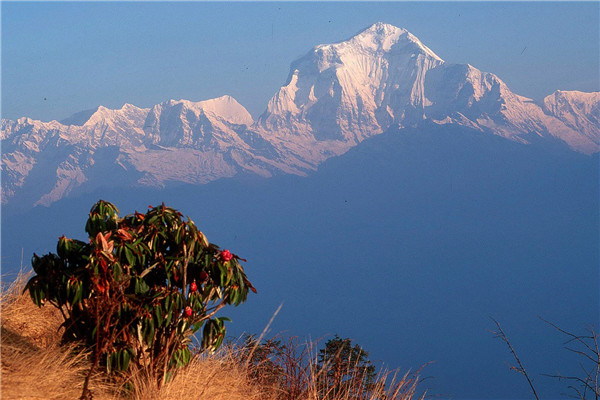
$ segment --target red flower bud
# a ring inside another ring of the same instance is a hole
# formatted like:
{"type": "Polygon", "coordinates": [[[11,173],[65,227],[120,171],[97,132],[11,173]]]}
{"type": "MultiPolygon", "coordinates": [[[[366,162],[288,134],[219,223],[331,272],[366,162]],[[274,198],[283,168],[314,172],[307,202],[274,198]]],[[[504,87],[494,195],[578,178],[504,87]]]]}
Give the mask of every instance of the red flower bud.
{"type": "Polygon", "coordinates": [[[222,260],[226,262],[230,261],[233,257],[233,255],[228,251],[230,250],[223,250],[220,254],[222,260]]]}
{"type": "Polygon", "coordinates": [[[200,281],[202,282],[204,282],[208,279],[208,275],[205,271],[201,271],[200,274],[200,281]]]}
{"type": "Polygon", "coordinates": [[[197,290],[197,284],[194,282],[193,281],[190,285],[190,291],[192,292],[196,292],[197,290]]]}
{"type": "Polygon", "coordinates": [[[186,306],[185,310],[184,311],[184,315],[187,319],[188,318],[192,315],[192,308],[190,306],[186,306]]]}

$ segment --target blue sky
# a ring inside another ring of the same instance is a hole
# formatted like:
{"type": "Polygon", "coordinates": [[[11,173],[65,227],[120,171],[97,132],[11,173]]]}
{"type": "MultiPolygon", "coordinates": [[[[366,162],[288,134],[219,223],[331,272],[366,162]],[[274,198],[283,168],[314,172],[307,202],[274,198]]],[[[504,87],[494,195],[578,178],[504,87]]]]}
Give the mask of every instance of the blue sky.
{"type": "Polygon", "coordinates": [[[230,93],[256,117],[263,111],[268,100],[285,81],[292,61],[318,44],[343,40],[379,20],[406,28],[447,62],[471,64],[483,70],[495,73],[517,93],[539,100],[556,89],[590,91],[599,90],[599,3],[545,2],[519,3],[490,2],[482,3],[434,2],[298,3],[254,2],[218,3],[196,2],[166,3],[2,2],[2,117],[14,119],[24,115],[43,120],[62,119],[78,111],[101,105],[119,108],[125,101],[145,108],[174,97],[198,101],[230,93]]]}

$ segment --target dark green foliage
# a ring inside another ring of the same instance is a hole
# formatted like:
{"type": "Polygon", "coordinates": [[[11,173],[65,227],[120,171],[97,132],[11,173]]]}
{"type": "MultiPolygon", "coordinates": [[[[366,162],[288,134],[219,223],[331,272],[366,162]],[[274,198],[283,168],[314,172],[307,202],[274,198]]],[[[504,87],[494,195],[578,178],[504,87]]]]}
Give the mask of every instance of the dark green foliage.
{"type": "Polygon", "coordinates": [[[263,387],[275,387],[282,388],[284,381],[285,371],[281,361],[286,352],[286,346],[279,340],[272,338],[261,343],[259,343],[257,338],[253,335],[245,335],[243,345],[241,348],[241,357],[246,360],[248,367],[248,375],[253,381],[257,382],[263,387]]]}
{"type": "Polygon", "coordinates": [[[368,354],[358,345],[353,345],[350,339],[342,339],[337,336],[325,343],[325,347],[320,350],[316,358],[311,344],[298,342],[297,338],[292,337],[282,341],[274,338],[259,343],[255,336],[249,335],[244,338],[244,343],[241,347],[241,355],[248,365],[248,376],[262,387],[272,389],[265,392],[265,398],[273,398],[281,400],[292,400],[311,397],[322,400],[363,400],[397,398],[398,393],[406,393],[405,380],[395,384],[391,381],[391,392],[386,392],[385,380],[376,383],[376,369],[368,359],[368,354]]]}
{"type": "Polygon", "coordinates": [[[189,347],[192,335],[202,329],[202,349],[213,350],[220,346],[225,335],[225,318],[214,318],[215,313],[226,304],[238,305],[246,300],[249,289],[255,291],[240,264],[240,258],[210,243],[189,218],[185,220],[180,212],[164,205],[149,209],[145,214],[135,213],[119,219],[117,207],[107,202],[99,201],[92,207],[85,229],[89,236],[88,242],[60,237],[56,254],[33,256],[32,265],[36,275],[31,278],[26,287],[36,305],[51,304],[58,308],[64,316],[64,341],[80,341],[93,349],[95,364],[104,365],[109,373],[125,372],[133,365],[163,383],[178,368],[188,364],[192,356],[189,347]]]}
{"type": "Polygon", "coordinates": [[[370,398],[369,395],[374,386],[376,376],[375,373],[375,368],[368,359],[368,353],[361,348],[358,344],[352,346],[352,342],[349,338],[343,339],[336,334],[334,338],[327,341],[324,349],[319,350],[318,360],[316,368],[317,384],[319,393],[322,399],[333,399],[343,392],[347,399],[357,399],[370,398]]]}

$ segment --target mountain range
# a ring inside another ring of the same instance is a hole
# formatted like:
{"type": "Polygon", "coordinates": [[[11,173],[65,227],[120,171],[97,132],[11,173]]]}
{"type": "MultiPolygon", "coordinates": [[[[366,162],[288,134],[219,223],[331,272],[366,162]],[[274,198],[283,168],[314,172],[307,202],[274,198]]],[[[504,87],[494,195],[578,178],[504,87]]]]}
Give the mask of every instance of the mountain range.
{"type": "Polygon", "coordinates": [[[580,153],[591,154],[600,152],[600,92],[556,91],[539,103],[515,93],[497,76],[468,64],[448,64],[407,30],[378,22],[345,41],[317,46],[292,63],[287,81],[270,100],[265,111],[256,121],[245,108],[229,95],[203,101],[169,100],[149,108],[140,108],[128,103],[116,111],[103,107],[80,112],[62,121],[43,122],[24,117],[15,121],[3,119],[1,123],[2,165],[2,204],[18,203],[26,206],[49,205],[77,191],[91,191],[106,185],[163,187],[174,182],[201,184],[240,174],[250,174],[265,177],[282,174],[307,175],[328,159],[340,155],[369,138],[391,130],[402,134],[403,130],[418,128],[424,124],[448,125],[468,128],[484,135],[494,135],[525,144],[553,141],[580,153]]]}

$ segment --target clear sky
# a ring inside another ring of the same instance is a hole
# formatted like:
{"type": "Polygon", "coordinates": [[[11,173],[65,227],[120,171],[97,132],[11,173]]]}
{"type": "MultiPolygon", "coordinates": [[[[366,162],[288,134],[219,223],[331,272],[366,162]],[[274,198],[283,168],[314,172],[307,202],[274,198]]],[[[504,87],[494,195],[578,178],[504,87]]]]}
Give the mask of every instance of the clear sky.
{"type": "Polygon", "coordinates": [[[318,44],[343,40],[375,22],[380,21],[407,28],[448,63],[469,63],[482,70],[496,73],[515,92],[538,100],[557,89],[599,91],[599,23],[600,3],[546,2],[518,3],[493,2],[477,3],[344,2],[310,3],[246,2],[226,3],[186,2],[175,3],[45,2],[2,2],[2,117],[13,119],[23,116],[44,120],[62,119],[76,112],[102,105],[115,109],[127,102],[146,108],[171,98],[198,101],[226,94],[232,95],[256,117],[263,111],[269,99],[286,80],[291,62],[318,44]]]}

